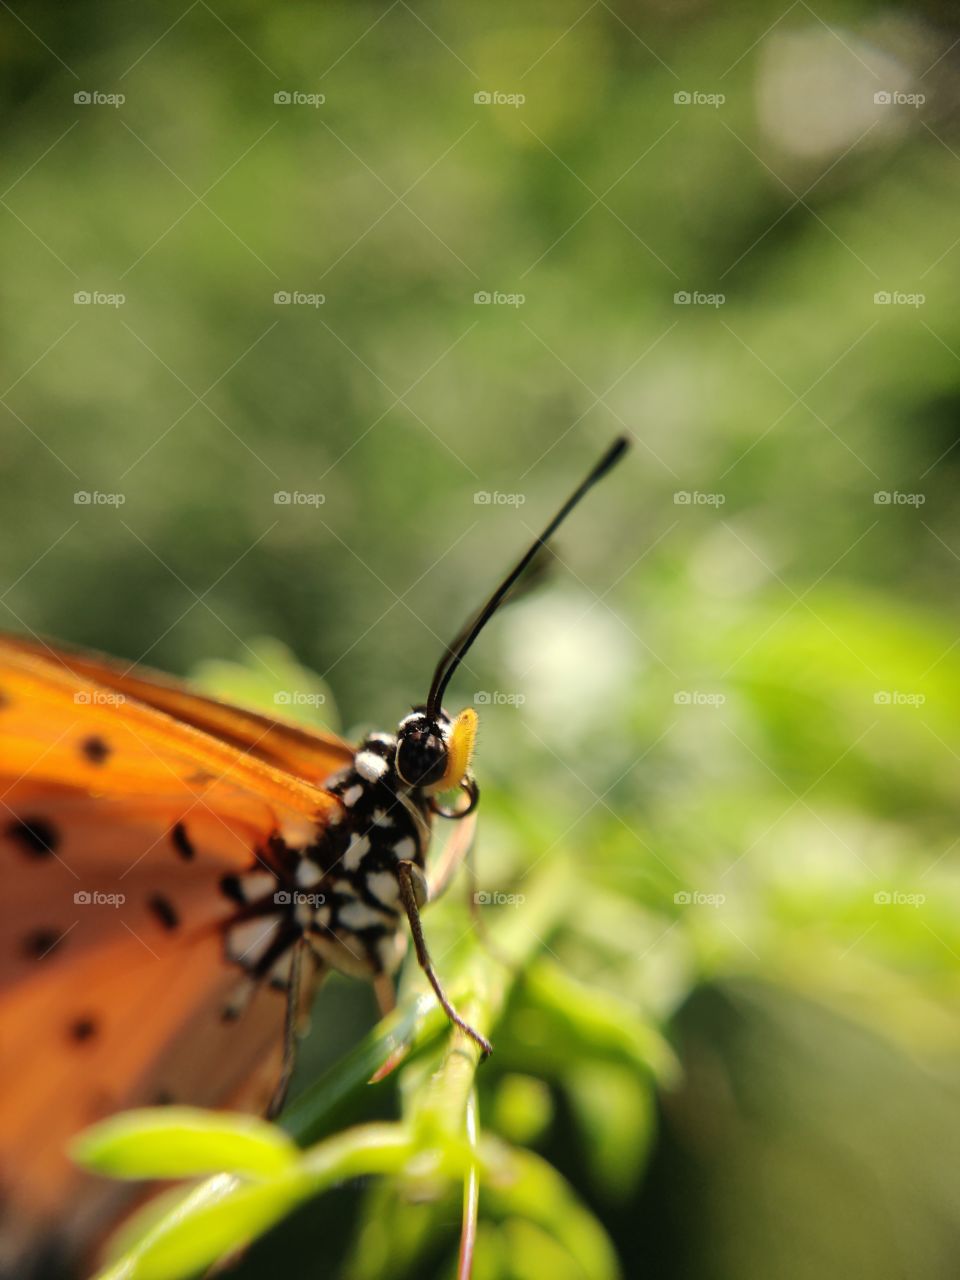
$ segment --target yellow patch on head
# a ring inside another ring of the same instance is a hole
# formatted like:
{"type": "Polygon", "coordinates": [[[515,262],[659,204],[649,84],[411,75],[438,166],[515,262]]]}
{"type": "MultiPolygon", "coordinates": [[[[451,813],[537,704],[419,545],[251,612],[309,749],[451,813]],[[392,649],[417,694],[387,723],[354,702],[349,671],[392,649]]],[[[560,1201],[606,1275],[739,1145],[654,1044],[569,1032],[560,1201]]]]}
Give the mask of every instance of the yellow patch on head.
{"type": "Polygon", "coordinates": [[[462,711],[452,723],[449,735],[447,765],[443,776],[433,789],[439,792],[452,789],[460,785],[468,772],[474,750],[478,725],[478,717],[475,710],[469,708],[462,711]]]}

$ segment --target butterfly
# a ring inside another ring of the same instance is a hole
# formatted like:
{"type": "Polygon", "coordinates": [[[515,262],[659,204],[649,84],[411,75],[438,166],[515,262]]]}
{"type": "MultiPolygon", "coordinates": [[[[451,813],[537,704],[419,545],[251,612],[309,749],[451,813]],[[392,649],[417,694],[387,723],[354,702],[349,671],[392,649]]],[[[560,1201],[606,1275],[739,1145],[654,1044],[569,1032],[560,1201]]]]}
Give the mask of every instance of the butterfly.
{"type": "Polygon", "coordinates": [[[611,446],[446,651],[436,669],[426,701],[401,719],[395,733],[370,733],[358,746],[216,700],[162,675],[34,638],[0,637],[0,1276],[46,1276],[83,1258],[92,1241],[117,1214],[129,1190],[75,1169],[64,1153],[71,1136],[120,1108],[174,1102],[275,1112],[289,1083],[296,1027],[317,985],[331,968],[372,981],[386,1010],[410,932],[419,961],[449,1019],[487,1055],[492,1047],[451,1005],[430,960],[419,912],[456,869],[472,838],[479,790],[471,767],[478,717],[471,707],[451,717],[442,705],[449,682],[477,637],[566,516],[627,449],[622,437],[611,446]],[[427,859],[436,820],[458,824],[439,865],[427,859]]]}

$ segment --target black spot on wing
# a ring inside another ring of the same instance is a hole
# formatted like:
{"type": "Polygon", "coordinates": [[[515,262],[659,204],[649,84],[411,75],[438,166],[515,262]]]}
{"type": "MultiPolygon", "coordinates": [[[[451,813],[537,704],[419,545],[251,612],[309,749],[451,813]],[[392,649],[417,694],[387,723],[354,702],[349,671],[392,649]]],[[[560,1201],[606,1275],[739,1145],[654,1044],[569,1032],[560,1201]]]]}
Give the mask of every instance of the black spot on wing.
{"type": "Polygon", "coordinates": [[[171,830],[171,841],[175,850],[180,857],[188,861],[195,858],[195,848],[190,840],[184,822],[177,822],[171,830]]]}
{"type": "Polygon", "coordinates": [[[103,765],[111,753],[111,748],[105,740],[98,735],[92,735],[83,739],[80,745],[80,750],[88,762],[95,765],[103,765]]]}
{"type": "Polygon", "coordinates": [[[29,857],[39,859],[50,857],[55,853],[60,843],[59,833],[53,823],[39,815],[16,819],[7,825],[5,835],[18,845],[21,851],[29,857]]]}
{"type": "Polygon", "coordinates": [[[168,898],[160,894],[155,894],[149,899],[147,904],[149,909],[161,926],[169,931],[176,929],[179,925],[180,921],[179,915],[175,908],[168,898]]]}
{"type": "Polygon", "coordinates": [[[63,935],[61,931],[45,928],[39,928],[28,933],[22,940],[22,953],[29,959],[43,959],[53,950],[63,935]]]}
{"type": "Polygon", "coordinates": [[[246,900],[241,881],[237,875],[231,874],[227,874],[222,877],[220,883],[220,887],[223,894],[231,901],[239,905],[245,905],[246,900]]]}
{"type": "Polygon", "coordinates": [[[96,1038],[99,1029],[96,1020],[89,1015],[85,1015],[74,1020],[68,1028],[70,1039],[79,1044],[87,1042],[96,1038]]]}

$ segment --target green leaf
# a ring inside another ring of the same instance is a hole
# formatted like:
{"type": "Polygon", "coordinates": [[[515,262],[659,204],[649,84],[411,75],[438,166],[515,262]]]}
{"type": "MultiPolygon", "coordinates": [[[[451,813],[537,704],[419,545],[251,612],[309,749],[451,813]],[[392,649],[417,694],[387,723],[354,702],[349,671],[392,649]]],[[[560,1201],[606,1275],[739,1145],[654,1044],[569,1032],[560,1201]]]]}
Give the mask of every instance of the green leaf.
{"type": "Polygon", "coordinates": [[[675,1055],[659,1031],[641,1018],[633,1005],[607,991],[580,983],[548,958],[540,958],[531,966],[516,989],[509,1013],[509,1034],[505,1058],[520,1065],[533,1062],[539,1075],[548,1070],[561,1075],[573,1058],[616,1063],[659,1079],[670,1079],[677,1071],[675,1055]]]}
{"type": "Polygon", "coordinates": [[[448,1026],[446,1017],[431,993],[411,997],[385,1018],[357,1045],[284,1109],[278,1122],[301,1143],[315,1140],[322,1135],[344,1100],[369,1084],[373,1075],[391,1056],[408,1047],[412,1054],[438,1042],[448,1026]]]}
{"type": "MultiPolygon", "coordinates": [[[[101,1273],[97,1280],[186,1280],[240,1248],[270,1228],[306,1198],[343,1179],[367,1173],[401,1173],[413,1150],[410,1139],[401,1126],[384,1124],[357,1127],[317,1145],[269,1179],[252,1185],[221,1178],[210,1179],[151,1228],[133,1249],[101,1273]]],[[[451,1158],[438,1160],[438,1165],[447,1175],[455,1171],[461,1159],[455,1152],[451,1158]]]]}
{"type": "Polygon", "coordinates": [[[543,1159],[527,1151],[508,1148],[488,1138],[482,1145],[483,1156],[491,1172],[486,1182],[484,1201],[490,1208],[507,1217],[522,1218],[538,1226],[577,1263],[583,1275],[591,1280],[617,1280],[620,1274],[619,1264],[609,1238],[600,1223],[579,1199],[566,1180],[543,1159]]]}
{"type": "Polygon", "coordinates": [[[300,1153],[289,1137],[276,1127],[254,1117],[237,1113],[210,1112],[182,1106],[127,1111],[97,1124],[78,1136],[71,1146],[72,1159],[97,1172],[120,1178],[170,1178],[191,1177],[227,1171],[257,1177],[270,1177],[295,1164],[300,1153]]]}
{"type": "Polygon", "coordinates": [[[186,1280],[248,1243],[286,1215],[306,1194],[310,1182],[301,1169],[295,1168],[268,1182],[242,1185],[230,1190],[219,1200],[209,1197],[199,1205],[187,1202],[145,1237],[138,1248],[102,1273],[97,1280],[186,1280]]]}
{"type": "Polygon", "coordinates": [[[646,1160],[653,1136],[655,1108],[653,1091],[649,1081],[630,1069],[609,1063],[577,1063],[573,1064],[563,1081],[574,1111],[580,1122],[580,1133],[594,1181],[608,1197],[623,1199],[635,1189],[638,1178],[646,1160]]]}

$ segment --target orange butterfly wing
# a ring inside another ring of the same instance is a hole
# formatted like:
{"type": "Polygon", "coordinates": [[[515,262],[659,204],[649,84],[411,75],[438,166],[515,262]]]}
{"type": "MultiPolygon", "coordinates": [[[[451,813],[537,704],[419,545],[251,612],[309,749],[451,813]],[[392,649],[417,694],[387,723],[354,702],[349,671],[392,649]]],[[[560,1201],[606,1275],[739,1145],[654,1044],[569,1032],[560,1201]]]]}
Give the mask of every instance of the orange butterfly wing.
{"type": "Polygon", "coordinates": [[[104,690],[123,695],[174,717],[180,724],[194,727],[244,751],[248,756],[279,768],[303,780],[320,781],[351,762],[354,750],[339,738],[315,732],[203,695],[160,673],[125,664],[98,654],[73,650],[38,639],[31,640],[18,636],[0,636],[0,662],[34,659],[45,672],[58,668],[104,690]]]}
{"type": "Polygon", "coordinates": [[[75,1253],[114,1212],[126,1189],[76,1172],[63,1154],[67,1139],[93,1120],[120,1108],[170,1099],[199,1104],[265,1105],[279,1066],[285,1001],[279,993],[260,988],[238,1022],[224,1022],[220,1014],[243,973],[225,957],[222,927],[237,911],[222,889],[222,878],[272,866],[270,838],[278,832],[292,846],[310,842],[338,808],[318,783],[353,757],[346,743],[275,722],[84,655],[0,638],[0,864],[5,870],[0,916],[0,1201],[6,1204],[0,1236],[0,1274],[23,1274],[25,1252],[53,1222],[75,1253]]]}

